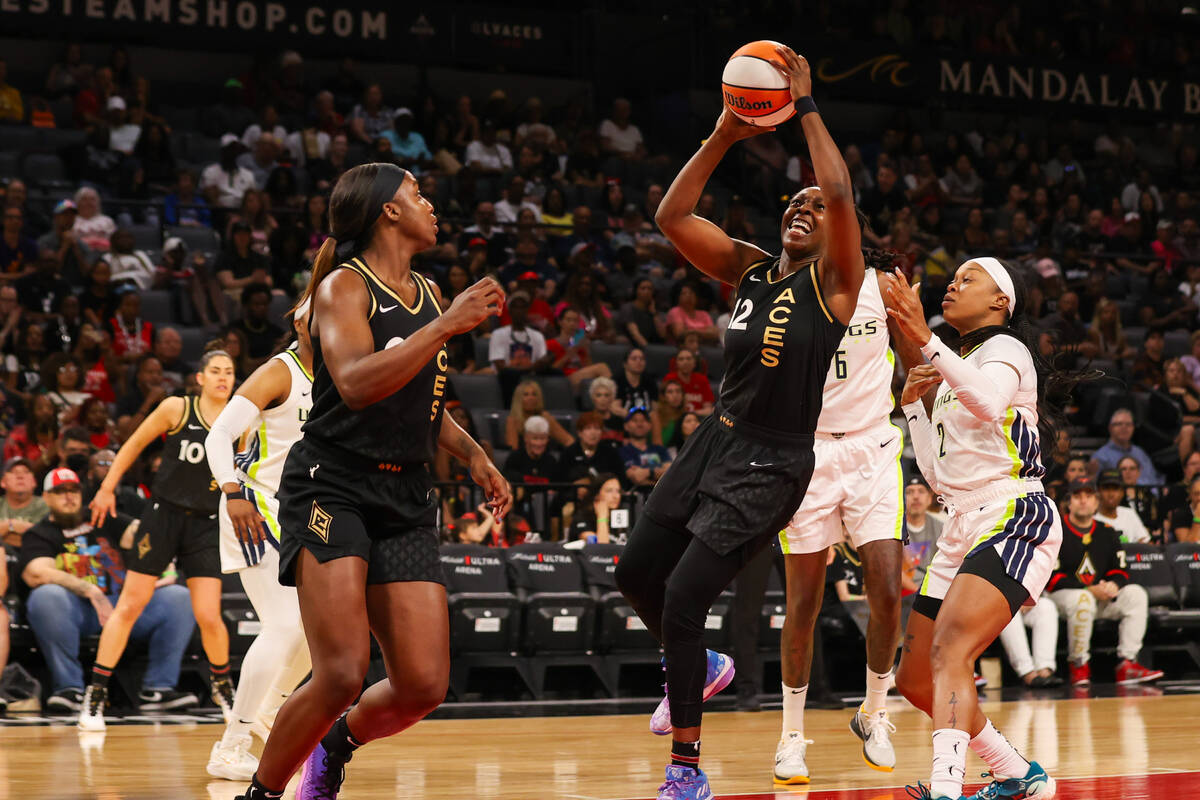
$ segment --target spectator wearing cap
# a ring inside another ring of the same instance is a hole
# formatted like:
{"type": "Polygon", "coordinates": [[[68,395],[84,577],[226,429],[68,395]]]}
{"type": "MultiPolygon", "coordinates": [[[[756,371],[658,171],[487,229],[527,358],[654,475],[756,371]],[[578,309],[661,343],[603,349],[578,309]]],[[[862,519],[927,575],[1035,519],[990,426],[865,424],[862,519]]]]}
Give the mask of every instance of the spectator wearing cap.
{"type": "Polygon", "coordinates": [[[33,463],[26,458],[18,456],[9,459],[4,463],[3,474],[0,478],[0,488],[5,492],[0,501],[0,536],[8,547],[19,548],[24,534],[33,525],[45,518],[49,510],[43,499],[35,495],[36,477],[33,463]]]}
{"type": "Polygon", "coordinates": [[[38,250],[35,241],[22,233],[24,222],[24,214],[20,207],[9,206],[3,209],[3,227],[0,236],[0,280],[11,280],[32,270],[38,257],[38,250]]]}
{"type": "MultiPolygon", "coordinates": [[[[1135,510],[1121,504],[1125,499],[1125,485],[1118,469],[1101,470],[1095,482],[1098,498],[1098,508],[1094,515],[1095,519],[1111,527],[1116,530],[1122,543],[1138,543],[1149,542],[1151,538],[1148,530],[1135,510]]],[[[1126,456],[1122,461],[1133,460],[1126,456]]]]}
{"type": "Polygon", "coordinates": [[[902,577],[904,595],[915,593],[923,580],[926,570],[936,551],[936,545],[943,528],[942,521],[928,513],[934,496],[923,476],[915,475],[908,480],[904,490],[904,561],[902,577]]]}
{"type": "Polygon", "coordinates": [[[659,480],[669,467],[671,462],[670,454],[665,447],[651,442],[652,421],[648,409],[637,405],[627,411],[625,422],[625,442],[621,447],[619,453],[624,466],[623,472],[629,484],[635,487],[647,489],[651,487],[659,480]]]}
{"type": "Polygon", "coordinates": [[[125,100],[120,95],[114,95],[108,99],[106,106],[109,135],[109,146],[111,150],[119,152],[127,156],[131,156],[141,134],[141,127],[129,121],[125,100]]]}
{"type": "Polygon", "coordinates": [[[224,141],[223,133],[231,131],[245,131],[247,127],[255,122],[254,114],[246,103],[246,93],[242,82],[236,78],[229,78],[223,84],[219,101],[214,105],[204,109],[199,121],[202,130],[207,136],[214,137],[221,136],[224,141]]]}
{"type": "Polygon", "coordinates": [[[174,190],[164,200],[164,221],[166,225],[192,227],[212,227],[212,215],[205,198],[197,193],[197,180],[195,172],[187,167],[177,170],[174,190]]]}
{"type": "Polygon", "coordinates": [[[157,268],[146,252],[135,248],[135,240],[133,234],[127,229],[122,228],[114,232],[111,238],[111,251],[102,256],[102,260],[106,262],[110,269],[110,282],[116,287],[128,284],[139,290],[151,289],[158,281],[159,276],[157,268]]]}
{"type": "Polygon", "coordinates": [[[47,321],[56,314],[63,299],[73,294],[70,284],[59,275],[59,265],[55,252],[47,247],[39,252],[34,271],[24,275],[13,282],[25,314],[26,319],[39,322],[47,321]]]}
{"type": "Polygon", "coordinates": [[[74,285],[79,285],[90,271],[95,260],[93,252],[78,236],[73,228],[77,215],[77,207],[72,199],[64,199],[57,203],[53,209],[52,228],[37,240],[38,249],[50,249],[54,251],[60,273],[74,285]]]}
{"type": "Polygon", "coordinates": [[[516,291],[509,295],[506,306],[511,322],[495,330],[489,339],[488,358],[499,376],[502,396],[509,396],[524,377],[546,369],[554,359],[547,350],[546,340],[542,333],[528,325],[528,316],[531,303],[529,295],[523,291],[516,291]]]}
{"type": "Polygon", "coordinates": [[[507,146],[497,140],[495,123],[488,118],[479,128],[479,138],[472,141],[467,145],[464,158],[468,168],[478,175],[498,175],[513,168],[513,161],[511,153],[507,146]]]}
{"type": "Polygon", "coordinates": [[[1108,441],[1093,453],[1090,469],[1094,472],[1116,469],[1121,459],[1127,456],[1134,458],[1141,468],[1141,477],[1139,485],[1150,486],[1160,486],[1164,482],[1147,453],[1132,441],[1135,429],[1133,413],[1127,409],[1118,409],[1111,415],[1108,427],[1110,436],[1108,441]]]}
{"type": "Polygon", "coordinates": [[[237,135],[233,133],[227,133],[221,136],[221,149],[218,161],[205,167],[201,174],[200,187],[209,205],[226,209],[238,208],[246,191],[257,187],[254,173],[249,169],[240,165],[239,160],[245,149],[237,135]]]}
{"type": "Polygon", "coordinates": [[[353,108],[348,118],[348,130],[356,140],[369,144],[393,126],[394,110],[384,104],[383,90],[378,83],[368,85],[364,92],[362,101],[353,108]]]}
{"type": "Polygon", "coordinates": [[[485,504],[480,504],[475,511],[464,513],[449,524],[450,532],[454,542],[466,544],[483,544],[489,546],[499,546],[498,537],[493,535],[496,521],[489,507],[485,504]]]}
{"type": "Polygon", "coordinates": [[[253,283],[264,283],[270,286],[272,281],[269,261],[266,257],[252,248],[253,233],[249,224],[239,220],[232,225],[228,244],[218,260],[215,268],[217,281],[226,293],[237,299],[244,288],[253,283]]]}
{"type": "Polygon", "coordinates": [[[7,60],[0,55],[0,122],[18,124],[24,121],[24,106],[20,91],[15,87],[7,83],[7,60]]]}
{"type": "MultiPolygon", "coordinates": [[[[47,518],[29,529],[21,546],[21,578],[30,591],[26,604],[27,618],[50,669],[52,685],[46,708],[61,711],[78,711],[83,698],[84,677],[79,655],[81,637],[97,635],[113,610],[126,576],[123,551],[131,549],[139,523],[125,514],[107,517],[100,528],[95,528],[84,519],[79,477],[72,470],[61,468],[47,474],[43,489],[49,511],[47,518]]],[[[148,605],[131,632],[135,640],[149,640],[149,660],[139,700],[143,710],[187,707],[199,702],[194,694],[176,691],[182,658],[195,627],[188,590],[174,583],[173,571],[160,579],[148,605]]]]}
{"type": "Polygon", "coordinates": [[[410,108],[401,107],[394,112],[392,125],[380,133],[381,137],[387,139],[391,146],[393,156],[399,165],[419,174],[431,167],[433,157],[422,134],[413,129],[414,116],[410,108]]]}
{"type": "Polygon", "coordinates": [[[1116,669],[1116,683],[1137,683],[1162,678],[1162,672],[1145,668],[1136,661],[1142,646],[1148,618],[1148,597],[1144,588],[1130,581],[1125,565],[1125,554],[1118,532],[1094,518],[1099,504],[1096,489],[1091,479],[1079,479],[1069,485],[1068,516],[1063,520],[1064,534],[1058,562],[1047,586],[1051,598],[1067,622],[1071,685],[1084,685],[1090,682],[1090,643],[1094,621],[1098,618],[1119,620],[1117,653],[1121,660],[1116,669]]]}

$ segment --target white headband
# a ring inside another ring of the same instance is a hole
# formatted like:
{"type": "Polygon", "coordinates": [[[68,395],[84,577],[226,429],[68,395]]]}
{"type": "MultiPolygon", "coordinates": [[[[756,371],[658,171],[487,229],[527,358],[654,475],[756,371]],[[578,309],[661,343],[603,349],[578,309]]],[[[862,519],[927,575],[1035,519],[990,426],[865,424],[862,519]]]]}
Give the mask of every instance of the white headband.
{"type": "Polygon", "coordinates": [[[299,319],[309,312],[311,304],[311,294],[310,296],[305,298],[305,299],[296,310],[293,316],[294,319],[299,319]]]}
{"type": "Polygon", "coordinates": [[[984,270],[993,280],[999,289],[1009,299],[1009,306],[1008,310],[1010,317],[1015,311],[1016,300],[1014,284],[1006,268],[994,257],[979,257],[970,259],[967,263],[974,263],[984,270]]]}

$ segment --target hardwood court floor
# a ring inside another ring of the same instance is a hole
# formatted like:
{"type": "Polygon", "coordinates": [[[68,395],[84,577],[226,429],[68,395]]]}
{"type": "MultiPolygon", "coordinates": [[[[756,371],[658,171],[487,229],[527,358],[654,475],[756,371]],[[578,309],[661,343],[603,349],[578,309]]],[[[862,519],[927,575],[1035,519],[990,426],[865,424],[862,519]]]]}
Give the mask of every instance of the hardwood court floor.
{"type": "MultiPolygon", "coordinates": [[[[407,798],[414,800],[629,800],[654,797],[669,748],[668,741],[647,732],[649,707],[644,715],[425,721],[398,737],[366,746],[350,764],[342,799],[407,798]]],[[[1152,696],[987,703],[983,708],[1017,747],[1040,762],[1060,780],[1059,800],[1150,800],[1200,797],[1200,695],[1152,696]]],[[[204,769],[210,747],[222,728],[210,724],[110,726],[106,734],[81,734],[71,725],[0,728],[0,800],[142,800],[232,800],[246,785],[209,779],[204,769]]],[[[798,795],[813,800],[907,800],[902,785],[928,779],[930,755],[928,720],[899,699],[892,706],[899,765],[893,774],[875,772],[864,764],[858,742],[847,729],[849,711],[810,711],[807,716],[812,785],[788,791],[772,787],[771,770],[780,712],[708,714],[705,718],[703,765],[719,798],[747,800],[798,795]]],[[[984,768],[972,755],[967,773],[974,779],[984,768]]]]}

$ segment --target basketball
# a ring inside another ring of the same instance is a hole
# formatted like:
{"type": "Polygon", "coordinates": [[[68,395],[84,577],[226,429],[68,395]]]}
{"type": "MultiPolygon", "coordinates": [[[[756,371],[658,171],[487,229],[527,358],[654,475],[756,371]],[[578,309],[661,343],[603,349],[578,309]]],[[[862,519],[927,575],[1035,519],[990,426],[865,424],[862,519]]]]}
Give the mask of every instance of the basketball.
{"type": "Polygon", "coordinates": [[[774,50],[781,44],[770,40],[760,40],[746,44],[733,53],[724,69],[722,79],[722,94],[725,105],[740,119],[752,125],[763,127],[774,127],[792,117],[795,112],[787,78],[775,67],[784,63],[774,50]]]}

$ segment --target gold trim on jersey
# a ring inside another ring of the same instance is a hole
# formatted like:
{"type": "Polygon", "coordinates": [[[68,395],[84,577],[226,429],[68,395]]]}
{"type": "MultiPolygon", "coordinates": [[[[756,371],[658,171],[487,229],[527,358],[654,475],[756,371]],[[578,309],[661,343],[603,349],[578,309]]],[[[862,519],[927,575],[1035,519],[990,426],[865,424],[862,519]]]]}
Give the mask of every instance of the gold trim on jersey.
{"type": "Polygon", "coordinates": [[[749,272],[759,266],[772,260],[773,259],[768,258],[764,259],[761,259],[750,264],[744,271],[734,285],[738,287],[749,272]]]}
{"type": "Polygon", "coordinates": [[[358,264],[366,275],[370,277],[382,290],[392,297],[406,310],[411,314],[417,314],[423,306],[424,298],[424,293],[416,279],[416,273],[410,272],[410,277],[417,292],[416,306],[410,306],[389,286],[379,278],[361,258],[357,257],[351,261],[358,264]]]}
{"type": "Polygon", "coordinates": [[[338,268],[346,268],[358,274],[363,281],[367,289],[370,305],[368,316],[368,320],[372,319],[376,311],[378,305],[374,294],[370,288],[371,281],[359,266],[354,258],[354,260],[343,262],[338,268]]]}
{"type": "Polygon", "coordinates": [[[204,418],[200,409],[200,399],[197,395],[192,397],[194,413],[196,420],[203,426],[205,430],[211,430],[210,426],[204,418]]]}
{"type": "Polygon", "coordinates": [[[431,281],[423,275],[416,273],[412,273],[416,276],[420,278],[421,283],[424,287],[426,293],[427,293],[432,305],[437,312],[438,316],[442,315],[443,311],[440,304],[437,300],[436,294],[434,294],[431,281]]]}
{"type": "Polygon", "coordinates": [[[816,268],[817,262],[815,261],[810,264],[810,273],[812,277],[813,287],[821,309],[828,321],[832,324],[835,322],[828,309],[824,301],[820,287],[816,268]]]}
{"type": "Polygon", "coordinates": [[[173,435],[182,430],[186,424],[190,414],[190,396],[186,396],[182,398],[185,402],[185,407],[181,419],[175,426],[168,430],[166,435],[173,435]]]}

